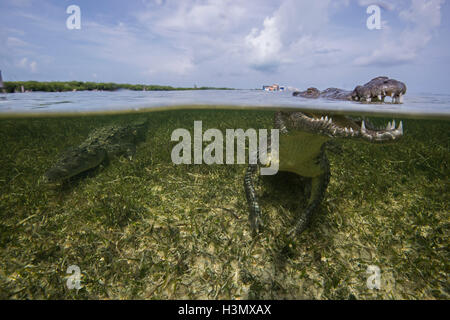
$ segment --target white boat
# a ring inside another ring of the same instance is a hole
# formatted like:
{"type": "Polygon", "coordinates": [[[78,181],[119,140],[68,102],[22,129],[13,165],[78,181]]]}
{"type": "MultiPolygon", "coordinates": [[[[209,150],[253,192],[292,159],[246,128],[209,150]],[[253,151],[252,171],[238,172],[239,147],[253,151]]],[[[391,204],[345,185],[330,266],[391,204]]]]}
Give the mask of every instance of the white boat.
{"type": "Polygon", "coordinates": [[[279,91],[285,91],[286,89],[286,87],[285,86],[281,86],[277,84],[272,84],[274,85],[265,85],[263,86],[263,90],[268,91],[274,92],[279,91]]]}

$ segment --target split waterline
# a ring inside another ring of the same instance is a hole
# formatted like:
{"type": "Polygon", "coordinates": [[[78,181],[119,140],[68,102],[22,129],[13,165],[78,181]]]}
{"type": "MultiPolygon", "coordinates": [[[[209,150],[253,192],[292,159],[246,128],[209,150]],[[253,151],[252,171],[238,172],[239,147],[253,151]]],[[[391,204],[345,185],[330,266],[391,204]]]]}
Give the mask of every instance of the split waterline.
{"type": "Polygon", "coordinates": [[[51,92],[34,92],[5,94],[6,99],[0,100],[0,116],[18,116],[25,114],[29,116],[50,115],[59,115],[98,113],[144,112],[183,109],[278,109],[328,112],[342,114],[393,116],[409,118],[440,119],[450,117],[450,95],[437,94],[405,95],[403,104],[374,104],[318,99],[313,100],[292,96],[292,92],[268,92],[261,90],[221,90],[165,91],[141,91],[119,90],[111,92],[107,91],[51,92]]]}

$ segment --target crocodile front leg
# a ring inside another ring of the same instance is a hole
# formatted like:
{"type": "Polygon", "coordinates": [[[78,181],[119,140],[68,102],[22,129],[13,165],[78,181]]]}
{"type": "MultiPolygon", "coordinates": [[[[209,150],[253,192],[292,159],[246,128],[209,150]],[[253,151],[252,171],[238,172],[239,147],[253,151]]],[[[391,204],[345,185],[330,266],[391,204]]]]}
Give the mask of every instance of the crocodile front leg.
{"type": "Polygon", "coordinates": [[[251,227],[252,231],[255,233],[259,232],[262,225],[261,215],[261,211],[254,185],[254,181],[253,178],[256,173],[258,168],[258,164],[249,164],[246,171],[244,181],[244,185],[248,206],[249,204],[249,220],[251,227]]]}
{"type": "Polygon", "coordinates": [[[290,230],[289,235],[299,235],[307,228],[311,221],[311,219],[317,208],[323,199],[330,179],[330,166],[323,147],[319,161],[321,167],[323,171],[321,175],[312,178],[311,185],[311,192],[306,209],[302,213],[297,222],[294,228],[290,230]]]}
{"type": "MultiPolygon", "coordinates": [[[[307,228],[311,221],[311,219],[324,197],[330,178],[330,169],[329,162],[324,152],[321,155],[320,163],[323,173],[316,177],[312,178],[311,183],[311,190],[310,195],[306,209],[302,213],[297,222],[294,228],[289,231],[288,235],[299,235],[307,228]]],[[[261,210],[257,194],[256,194],[254,177],[257,173],[258,165],[254,164],[250,164],[247,168],[245,175],[244,184],[245,191],[248,205],[249,205],[249,220],[251,228],[254,233],[260,232],[263,225],[261,218],[261,210]]]]}

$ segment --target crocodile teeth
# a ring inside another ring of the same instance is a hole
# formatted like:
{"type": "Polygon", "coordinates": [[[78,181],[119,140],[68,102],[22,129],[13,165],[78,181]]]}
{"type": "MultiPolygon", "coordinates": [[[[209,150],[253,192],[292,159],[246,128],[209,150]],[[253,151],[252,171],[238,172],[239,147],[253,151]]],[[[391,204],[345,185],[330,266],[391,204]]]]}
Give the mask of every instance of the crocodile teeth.
{"type": "Polygon", "coordinates": [[[390,122],[388,122],[388,123],[385,130],[390,131],[395,130],[396,128],[396,124],[394,119],[392,123],[390,122]]]}
{"type": "Polygon", "coordinates": [[[353,135],[354,131],[352,128],[351,129],[350,127],[350,131],[353,135]]]}
{"type": "Polygon", "coordinates": [[[332,122],[332,118],[330,118],[329,121],[330,125],[332,122]]]}
{"type": "Polygon", "coordinates": [[[324,120],[323,115],[320,120],[323,121],[324,120]]]}
{"type": "Polygon", "coordinates": [[[402,121],[400,121],[400,123],[397,129],[397,131],[399,131],[402,136],[403,134],[403,128],[402,121]]]}
{"type": "Polygon", "coordinates": [[[388,122],[387,126],[386,126],[385,130],[390,130],[391,128],[391,122],[388,122]]]}
{"type": "Polygon", "coordinates": [[[326,121],[328,121],[328,117],[326,115],[325,120],[326,121]]]}
{"type": "Polygon", "coordinates": [[[361,124],[361,130],[362,132],[366,132],[366,129],[364,119],[361,124]]]}

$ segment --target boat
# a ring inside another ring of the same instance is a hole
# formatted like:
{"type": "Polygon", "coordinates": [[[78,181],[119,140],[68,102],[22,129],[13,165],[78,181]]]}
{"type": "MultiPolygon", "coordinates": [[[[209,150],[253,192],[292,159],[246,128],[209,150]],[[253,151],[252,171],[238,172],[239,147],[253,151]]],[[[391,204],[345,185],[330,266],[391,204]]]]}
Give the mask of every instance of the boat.
{"type": "Polygon", "coordinates": [[[263,90],[268,91],[285,91],[285,86],[281,86],[277,84],[272,84],[274,85],[265,85],[263,86],[263,90]]]}

